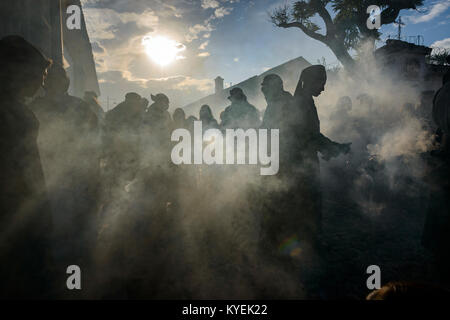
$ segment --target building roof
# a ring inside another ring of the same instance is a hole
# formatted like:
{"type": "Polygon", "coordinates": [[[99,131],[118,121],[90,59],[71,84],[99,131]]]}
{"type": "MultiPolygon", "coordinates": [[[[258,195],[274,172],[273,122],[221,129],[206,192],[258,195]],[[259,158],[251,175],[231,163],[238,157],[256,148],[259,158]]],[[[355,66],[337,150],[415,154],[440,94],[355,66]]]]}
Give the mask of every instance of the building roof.
{"type": "Polygon", "coordinates": [[[198,116],[199,109],[202,105],[206,104],[210,106],[215,116],[218,117],[219,115],[230,103],[227,99],[230,90],[237,87],[242,88],[250,103],[254,104],[258,109],[262,110],[265,106],[261,105],[264,98],[260,90],[262,81],[265,76],[272,73],[278,74],[283,79],[285,90],[291,91],[295,90],[301,71],[305,68],[312,65],[301,56],[280,65],[270,69],[259,75],[256,75],[228,88],[227,88],[216,94],[212,94],[189,104],[183,107],[187,115],[193,115],[198,116]]]}
{"type": "Polygon", "coordinates": [[[403,41],[390,39],[386,41],[386,45],[380,48],[375,51],[375,55],[381,55],[379,54],[385,55],[394,54],[402,54],[407,52],[426,56],[430,54],[433,48],[426,47],[403,41]]]}

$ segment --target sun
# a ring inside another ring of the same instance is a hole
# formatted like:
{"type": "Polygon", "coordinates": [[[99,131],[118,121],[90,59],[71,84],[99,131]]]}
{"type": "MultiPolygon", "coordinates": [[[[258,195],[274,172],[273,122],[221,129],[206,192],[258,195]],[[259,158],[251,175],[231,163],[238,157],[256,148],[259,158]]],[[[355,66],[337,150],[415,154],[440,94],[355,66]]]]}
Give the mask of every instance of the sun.
{"type": "Polygon", "coordinates": [[[147,36],[143,38],[142,43],[144,47],[147,54],[153,61],[161,66],[166,66],[175,61],[184,58],[179,54],[187,48],[184,45],[168,38],[161,36],[147,36]]]}

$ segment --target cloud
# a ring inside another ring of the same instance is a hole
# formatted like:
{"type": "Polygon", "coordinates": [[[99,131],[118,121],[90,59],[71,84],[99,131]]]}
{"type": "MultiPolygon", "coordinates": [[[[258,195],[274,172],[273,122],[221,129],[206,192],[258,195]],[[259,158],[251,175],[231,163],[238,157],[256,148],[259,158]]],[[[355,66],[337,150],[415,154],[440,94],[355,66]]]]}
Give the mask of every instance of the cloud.
{"type": "Polygon", "coordinates": [[[205,50],[209,43],[209,41],[205,41],[207,42],[203,42],[199,47],[199,50],[205,50]]]}
{"type": "Polygon", "coordinates": [[[208,79],[196,79],[189,77],[184,77],[184,79],[177,84],[176,88],[183,90],[192,90],[194,89],[199,91],[203,94],[205,94],[213,90],[213,84],[212,80],[208,79]]]}
{"type": "Polygon", "coordinates": [[[213,26],[208,22],[204,23],[206,24],[197,24],[189,28],[189,32],[185,37],[187,42],[191,42],[199,37],[199,34],[204,33],[209,33],[214,30],[213,26]]]}
{"type": "Polygon", "coordinates": [[[234,8],[230,8],[220,7],[215,10],[215,16],[218,18],[223,18],[225,16],[230,14],[233,9],[234,8]]]}
{"type": "Polygon", "coordinates": [[[220,5],[218,1],[214,0],[202,0],[202,5],[201,3],[202,8],[206,9],[213,8],[218,8],[220,5]]]}
{"type": "Polygon", "coordinates": [[[205,9],[197,8],[193,11],[192,0],[135,0],[131,1],[123,0],[82,0],[83,9],[89,34],[91,41],[102,94],[102,102],[106,103],[106,97],[118,102],[124,97],[125,93],[133,91],[148,97],[150,92],[163,92],[167,94],[175,105],[181,106],[198,99],[212,92],[214,81],[206,78],[206,65],[209,59],[204,59],[211,55],[209,51],[210,39],[218,21],[232,12],[232,8],[226,8],[225,5],[230,6],[238,1],[223,0],[205,1],[194,0],[205,9]],[[146,36],[156,36],[160,35],[186,45],[185,56],[185,61],[176,61],[162,69],[149,58],[141,40],[146,36]],[[199,43],[189,44],[197,38],[199,43]]]}
{"type": "Polygon", "coordinates": [[[153,29],[158,23],[159,19],[156,15],[152,10],[148,9],[142,13],[136,14],[138,13],[124,13],[120,14],[120,16],[121,20],[125,23],[130,22],[136,22],[139,27],[145,28],[149,28],[153,29]]]}
{"type": "Polygon", "coordinates": [[[87,8],[84,11],[87,27],[90,38],[99,40],[115,38],[115,34],[121,25],[129,23],[134,23],[138,28],[147,29],[147,32],[152,30],[158,25],[159,19],[152,10],[148,9],[141,14],[131,13],[119,13],[111,9],[87,8]]]}
{"type": "MultiPolygon", "coordinates": [[[[182,75],[162,78],[144,79],[136,79],[130,78],[130,73],[119,71],[109,71],[99,74],[102,88],[106,89],[109,93],[116,93],[110,97],[110,108],[123,100],[126,92],[136,92],[142,96],[149,98],[151,94],[164,93],[169,97],[172,110],[179,106],[183,106],[192,101],[199,99],[204,96],[213,92],[213,80],[209,79],[196,78],[182,75]]],[[[106,107],[108,96],[102,96],[100,100],[106,107]]]]}
{"type": "Polygon", "coordinates": [[[450,38],[445,38],[447,39],[440,40],[433,43],[430,47],[434,47],[441,48],[450,49],[450,38]]]}
{"type": "Polygon", "coordinates": [[[431,8],[428,13],[424,15],[420,15],[410,16],[406,17],[408,22],[415,24],[430,21],[437,17],[442,13],[447,10],[450,6],[450,0],[445,0],[445,1],[438,3],[434,4],[431,8]]]}

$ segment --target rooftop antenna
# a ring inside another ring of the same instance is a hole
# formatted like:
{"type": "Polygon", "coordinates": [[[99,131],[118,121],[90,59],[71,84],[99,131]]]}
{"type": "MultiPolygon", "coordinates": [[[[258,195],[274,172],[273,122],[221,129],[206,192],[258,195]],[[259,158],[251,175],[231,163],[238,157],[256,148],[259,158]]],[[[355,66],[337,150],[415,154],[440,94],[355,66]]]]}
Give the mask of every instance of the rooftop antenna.
{"type": "Polygon", "coordinates": [[[398,40],[401,40],[401,36],[402,26],[406,26],[405,25],[402,21],[402,20],[400,15],[397,21],[394,21],[394,23],[398,25],[398,40]]]}

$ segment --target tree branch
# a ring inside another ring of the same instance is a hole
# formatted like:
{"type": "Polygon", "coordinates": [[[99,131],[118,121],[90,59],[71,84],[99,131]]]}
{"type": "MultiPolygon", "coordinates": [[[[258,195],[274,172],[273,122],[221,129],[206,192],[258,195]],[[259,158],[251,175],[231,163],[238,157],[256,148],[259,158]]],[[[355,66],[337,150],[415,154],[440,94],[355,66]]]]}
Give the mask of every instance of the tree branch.
{"type": "Polygon", "coordinates": [[[336,34],[336,27],[328,11],[320,0],[312,0],[311,3],[317,11],[317,12],[324,22],[327,30],[326,31],[326,35],[328,36],[332,34],[336,34]]]}
{"type": "Polygon", "coordinates": [[[298,22],[293,22],[287,23],[289,22],[284,22],[277,25],[280,27],[285,28],[289,28],[296,27],[300,29],[308,36],[314,39],[322,42],[325,43],[327,42],[327,37],[323,35],[312,31],[305,27],[302,23],[298,22]]]}

